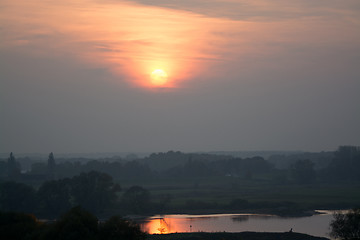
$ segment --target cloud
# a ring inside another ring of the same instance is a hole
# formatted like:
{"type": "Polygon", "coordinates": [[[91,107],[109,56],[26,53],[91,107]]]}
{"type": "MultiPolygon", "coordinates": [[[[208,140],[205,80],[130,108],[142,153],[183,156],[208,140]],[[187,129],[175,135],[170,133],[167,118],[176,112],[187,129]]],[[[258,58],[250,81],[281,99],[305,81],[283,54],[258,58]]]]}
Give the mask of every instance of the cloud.
{"type": "Polygon", "coordinates": [[[156,0],[133,0],[142,4],[189,11],[211,17],[222,18],[227,18],[232,20],[253,21],[279,21],[289,19],[308,17],[349,17],[351,14],[354,19],[360,20],[357,13],[360,9],[360,3],[356,0],[341,1],[333,0],[316,1],[308,0],[295,0],[291,1],[283,0],[275,0],[271,1],[263,0],[256,1],[248,0],[229,0],[225,1],[217,0],[184,0],[180,1],[156,0]]]}
{"type": "Polygon", "coordinates": [[[2,13],[0,17],[0,71],[1,151],[52,151],[65,152],[112,151],[205,150],[276,149],[331,150],[342,144],[358,144],[360,114],[353,108],[359,100],[359,70],[360,36],[358,3],[354,1],[218,1],[151,1],[136,2],[90,0],[57,2],[36,0],[21,2],[1,0],[2,13]],[[148,83],[150,73],[156,68],[164,68],[172,82],[166,88],[151,88],[148,83]]]}

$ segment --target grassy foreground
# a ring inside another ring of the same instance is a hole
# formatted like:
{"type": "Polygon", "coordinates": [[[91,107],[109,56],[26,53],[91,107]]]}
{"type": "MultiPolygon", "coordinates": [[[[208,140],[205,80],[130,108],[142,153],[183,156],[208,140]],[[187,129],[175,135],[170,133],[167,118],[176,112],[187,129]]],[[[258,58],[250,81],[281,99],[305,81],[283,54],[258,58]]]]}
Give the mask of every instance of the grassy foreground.
{"type": "Polygon", "coordinates": [[[327,238],[310,236],[305,234],[291,232],[279,233],[269,233],[251,232],[229,233],[224,232],[212,233],[198,232],[196,233],[182,233],[162,234],[158,234],[148,235],[147,240],[330,240],[327,238]]]}

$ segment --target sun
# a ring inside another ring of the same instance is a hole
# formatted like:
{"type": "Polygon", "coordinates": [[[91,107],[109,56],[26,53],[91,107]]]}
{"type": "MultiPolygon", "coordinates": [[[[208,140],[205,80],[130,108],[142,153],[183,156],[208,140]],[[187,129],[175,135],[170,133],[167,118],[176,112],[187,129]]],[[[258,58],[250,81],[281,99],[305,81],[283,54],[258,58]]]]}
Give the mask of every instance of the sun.
{"type": "Polygon", "coordinates": [[[167,74],[164,70],[160,69],[155,69],[151,74],[151,83],[156,86],[161,86],[167,83],[168,79],[168,75],[167,74]]]}

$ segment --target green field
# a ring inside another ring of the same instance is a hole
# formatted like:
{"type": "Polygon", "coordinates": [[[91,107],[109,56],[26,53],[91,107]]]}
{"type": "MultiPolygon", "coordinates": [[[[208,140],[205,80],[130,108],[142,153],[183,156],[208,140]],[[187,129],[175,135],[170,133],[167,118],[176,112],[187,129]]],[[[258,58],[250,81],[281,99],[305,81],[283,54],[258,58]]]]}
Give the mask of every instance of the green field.
{"type": "Polygon", "coordinates": [[[352,208],[360,205],[360,184],[348,184],[344,183],[340,184],[321,184],[303,185],[286,183],[282,184],[276,183],[260,177],[247,180],[239,178],[223,177],[211,177],[207,178],[162,179],[155,179],[143,181],[124,181],[120,182],[124,190],[133,185],[139,185],[149,190],[154,202],[161,202],[165,195],[170,196],[171,200],[168,204],[166,209],[170,212],[172,211],[177,212],[183,210],[186,212],[197,212],[202,213],[203,209],[197,209],[187,208],[190,200],[208,204],[207,210],[216,212],[218,209],[225,210],[232,200],[237,199],[247,200],[251,205],[247,208],[237,209],[231,208],[228,210],[251,210],[256,211],[262,209],[267,212],[272,208],[280,208],[285,206],[288,208],[298,208],[302,210],[331,209],[352,208]]]}

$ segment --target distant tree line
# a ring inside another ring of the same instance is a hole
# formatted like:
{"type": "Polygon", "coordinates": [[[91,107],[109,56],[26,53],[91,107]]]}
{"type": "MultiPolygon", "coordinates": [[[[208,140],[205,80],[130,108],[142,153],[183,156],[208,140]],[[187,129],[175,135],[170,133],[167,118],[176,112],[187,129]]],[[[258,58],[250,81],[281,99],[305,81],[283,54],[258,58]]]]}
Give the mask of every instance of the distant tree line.
{"type": "Polygon", "coordinates": [[[4,166],[3,170],[0,176],[3,180],[13,180],[27,182],[36,182],[72,177],[81,173],[95,170],[106,173],[117,180],[165,178],[170,176],[173,178],[180,178],[187,177],[191,178],[215,176],[231,176],[235,177],[248,176],[252,174],[268,172],[274,169],[272,164],[260,157],[247,158],[245,159],[220,156],[189,154],[171,151],[165,154],[152,154],[149,158],[126,161],[113,161],[91,160],[84,163],[77,161],[68,161],[57,163],[55,161],[53,153],[50,153],[47,163],[43,162],[37,162],[32,164],[30,171],[21,174],[20,164],[15,159],[14,155],[11,152],[11,161],[5,162],[0,160],[0,165],[4,166]],[[156,165],[165,165],[158,168],[156,165]]]}
{"type": "Polygon", "coordinates": [[[360,152],[359,147],[351,146],[340,146],[338,150],[332,153],[319,153],[299,154],[287,157],[281,156],[274,156],[267,160],[261,157],[241,158],[236,158],[229,156],[222,156],[210,154],[189,154],[170,151],[166,153],[151,154],[150,156],[142,159],[135,159],[131,160],[117,159],[112,161],[101,159],[95,160],[83,159],[83,161],[78,160],[56,161],[53,153],[50,153],[47,162],[37,162],[32,164],[31,170],[25,173],[21,173],[21,167],[12,152],[6,161],[0,161],[0,180],[7,180],[25,182],[35,185],[40,184],[45,181],[72,177],[83,172],[96,171],[103,172],[111,176],[117,181],[136,179],[141,180],[172,177],[173,178],[197,178],[213,176],[234,177],[247,179],[251,179],[254,175],[263,174],[271,175],[274,181],[283,182],[291,182],[303,184],[313,183],[317,181],[325,182],[338,181],[356,182],[360,181],[360,152]],[[280,165],[285,166],[279,162],[289,161],[286,168],[276,167],[280,165]]]}
{"type": "MultiPolygon", "coordinates": [[[[229,188],[237,188],[236,184],[240,181],[256,181],[258,177],[262,177],[263,181],[272,181],[272,184],[298,184],[329,183],[358,184],[360,180],[360,148],[352,146],[341,146],[333,154],[327,166],[317,169],[313,154],[312,160],[300,158],[294,161],[285,169],[276,168],[273,163],[261,157],[254,157],[245,159],[207,154],[187,154],[179,152],[173,152],[153,154],[143,159],[105,161],[99,160],[89,160],[84,163],[77,161],[57,161],[53,153],[50,153],[47,162],[40,162],[33,164],[31,171],[21,173],[21,166],[12,152],[6,161],[0,161],[0,210],[7,211],[20,211],[33,213],[40,217],[55,218],[72,207],[80,205],[97,216],[106,215],[108,211],[114,210],[122,214],[143,214],[163,212],[172,200],[172,195],[157,196],[157,201],[153,202],[149,191],[140,186],[132,186],[122,192],[118,183],[122,181],[144,183],[148,180],[166,181],[170,179],[188,179],[193,182],[196,192],[198,179],[220,178],[229,179],[229,183],[236,179],[229,188]]],[[[232,202],[219,204],[191,199],[184,203],[181,209],[227,209],[231,210],[254,209],[260,206],[264,208],[275,208],[283,206],[287,209],[298,209],[286,203],[276,203],[272,205],[268,203],[250,203],[240,198],[234,198],[232,202]]]]}
{"type": "Polygon", "coordinates": [[[349,181],[347,182],[356,181],[360,181],[360,147],[350,146],[342,146],[334,153],[335,157],[332,160],[328,167],[322,171],[324,175],[329,176],[329,179],[333,181],[349,181]]]}

